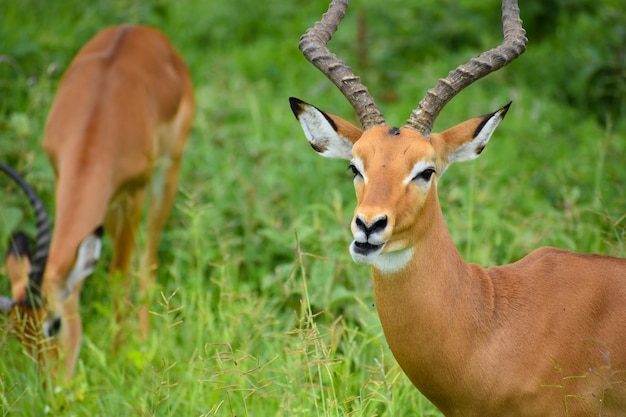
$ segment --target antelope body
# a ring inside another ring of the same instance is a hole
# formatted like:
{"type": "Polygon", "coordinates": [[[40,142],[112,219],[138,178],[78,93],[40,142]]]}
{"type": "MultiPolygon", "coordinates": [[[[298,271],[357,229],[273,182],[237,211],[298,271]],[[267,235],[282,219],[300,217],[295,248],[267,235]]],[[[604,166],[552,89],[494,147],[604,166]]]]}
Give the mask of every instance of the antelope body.
{"type": "Polygon", "coordinates": [[[334,0],[322,20],[303,36],[299,45],[305,56],[329,77],[351,102],[361,120],[362,130],[344,120],[293,97],[290,105],[312,147],[323,156],[347,159],[353,172],[357,203],[351,227],[354,239],[349,251],[356,262],[371,265],[376,304],[384,334],[394,356],[413,384],[447,416],[539,417],[626,416],[626,259],[604,256],[578,254],[554,248],[540,248],[513,264],[486,268],[465,262],[457,251],[446,226],[437,195],[437,181],[452,162],[475,159],[481,153],[508,109],[508,105],[493,113],[465,121],[441,133],[430,133],[434,120],[442,107],[466,85],[506,64],[524,51],[526,42],[516,1],[503,0],[504,44],[459,67],[428,94],[403,128],[388,127],[359,78],[324,46],[342,19],[348,1],[334,0]]]}
{"type": "Polygon", "coordinates": [[[72,375],[78,353],[82,329],[78,306],[80,289],[85,277],[92,272],[100,253],[102,226],[110,236],[113,247],[113,258],[110,266],[116,322],[120,326],[126,318],[125,304],[129,304],[131,285],[129,268],[137,241],[137,233],[147,196],[147,212],[145,246],[141,249],[138,274],[140,295],[139,329],[143,337],[148,331],[147,299],[157,265],[157,247],[176,195],[180,164],[194,112],[194,102],[191,79],[186,65],[169,41],[161,32],[147,27],[124,25],[103,29],[78,52],[62,79],[46,124],[44,146],[56,175],[56,212],[53,235],[39,232],[38,241],[45,254],[34,261],[29,276],[13,277],[11,282],[22,281],[12,288],[31,288],[31,293],[43,292],[44,306],[32,299],[25,304],[26,290],[13,292],[14,308],[35,315],[44,336],[50,338],[44,360],[55,375],[63,372],[67,378],[72,375]]]}

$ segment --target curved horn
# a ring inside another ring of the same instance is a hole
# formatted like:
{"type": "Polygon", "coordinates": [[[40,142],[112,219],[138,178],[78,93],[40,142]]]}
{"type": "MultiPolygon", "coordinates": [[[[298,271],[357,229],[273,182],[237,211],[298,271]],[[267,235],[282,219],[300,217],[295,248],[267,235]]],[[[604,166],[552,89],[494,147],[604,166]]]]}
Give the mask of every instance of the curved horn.
{"type": "Polygon", "coordinates": [[[477,80],[501,68],[514,60],[525,51],[527,41],[520,17],[520,10],[516,0],[502,0],[502,17],[504,37],[502,44],[496,48],[482,53],[477,57],[451,71],[447,78],[439,80],[436,86],[428,91],[427,94],[413,111],[405,126],[419,132],[428,138],[435,120],[445,105],[456,95],[465,88],[477,80]]]}
{"type": "Polygon", "coordinates": [[[32,187],[15,171],[7,165],[0,162],[0,169],[13,179],[26,194],[33,209],[36,218],[37,234],[35,252],[32,260],[31,269],[29,273],[29,286],[27,303],[34,306],[41,306],[41,293],[43,274],[46,265],[51,238],[51,229],[48,214],[43,203],[38,195],[32,187]]]}
{"type": "Polygon", "coordinates": [[[314,27],[307,30],[300,40],[299,47],[305,57],[335,84],[351,104],[360,120],[362,128],[366,130],[373,126],[386,124],[384,118],[366,87],[347,65],[328,49],[326,45],[337,29],[339,24],[343,18],[348,4],[348,0],[333,0],[321,21],[317,22],[314,27]]]}

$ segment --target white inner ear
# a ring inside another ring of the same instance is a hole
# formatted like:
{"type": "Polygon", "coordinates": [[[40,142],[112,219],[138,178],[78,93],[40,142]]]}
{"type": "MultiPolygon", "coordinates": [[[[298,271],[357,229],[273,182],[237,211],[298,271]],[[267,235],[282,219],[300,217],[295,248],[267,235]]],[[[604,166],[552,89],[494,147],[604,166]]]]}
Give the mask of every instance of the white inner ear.
{"type": "Polygon", "coordinates": [[[503,111],[498,111],[489,118],[480,131],[473,140],[460,146],[449,155],[449,162],[460,162],[474,159],[478,157],[489,141],[496,128],[503,118],[501,114],[503,111]]]}
{"type": "Polygon", "coordinates": [[[79,247],[76,261],[74,267],[70,273],[66,282],[67,295],[71,293],[75,285],[83,280],[94,271],[97,261],[100,256],[102,245],[101,238],[94,234],[93,234],[84,239],[79,247]]]}
{"type": "Polygon", "coordinates": [[[339,135],[321,112],[315,107],[310,105],[306,105],[303,112],[298,115],[298,119],[303,129],[305,135],[310,144],[317,152],[323,156],[331,158],[351,159],[352,155],[352,143],[344,137],[339,135]]]}

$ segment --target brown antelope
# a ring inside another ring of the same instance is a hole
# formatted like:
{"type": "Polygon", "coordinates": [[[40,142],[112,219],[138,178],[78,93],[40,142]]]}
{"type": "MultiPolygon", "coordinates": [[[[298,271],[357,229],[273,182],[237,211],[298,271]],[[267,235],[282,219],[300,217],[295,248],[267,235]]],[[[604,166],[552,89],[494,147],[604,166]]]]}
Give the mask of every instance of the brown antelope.
{"type": "Polygon", "coordinates": [[[312,148],[323,156],[348,159],[354,176],[357,203],[351,225],[354,240],[349,249],[355,262],[371,265],[376,305],[388,345],[397,361],[414,385],[447,416],[542,416],[626,416],[626,260],[613,257],[577,254],[554,248],[540,248],[513,264],[486,268],[463,261],[446,227],[437,196],[437,181],[452,162],[475,159],[483,150],[496,127],[507,113],[508,105],[490,114],[465,121],[441,133],[430,133],[435,119],[445,104],[465,86],[512,61],[525,50],[526,40],[516,0],[503,0],[504,43],[457,68],[430,90],[402,128],[387,126],[371,95],[352,70],[325,47],[344,15],[348,0],[334,0],[320,22],[302,36],[299,46],[305,57],[333,81],[350,102],[360,119],[362,130],[340,118],[292,97],[290,104],[312,148]]]}
{"type": "MultiPolygon", "coordinates": [[[[38,234],[39,247],[46,253],[35,255],[26,286],[26,274],[12,278],[14,293],[13,309],[36,316],[40,330],[50,341],[44,345],[49,351],[45,359],[56,376],[62,371],[67,379],[73,374],[83,328],[78,310],[79,294],[84,278],[91,273],[100,254],[102,226],[112,240],[113,254],[110,272],[122,300],[113,295],[115,321],[121,326],[131,287],[130,266],[146,198],[148,202],[145,241],[139,260],[139,330],[144,337],[148,328],[147,294],[153,283],[157,260],[157,247],[176,195],[180,164],[194,112],[194,100],[190,75],[184,62],[169,41],[161,32],[147,27],[124,25],[103,29],[81,49],[62,78],[46,124],[44,146],[56,176],[56,215],[51,240],[44,231],[38,234]],[[39,286],[43,297],[39,299],[39,286]]],[[[17,252],[6,259],[11,261],[17,252]]]]}

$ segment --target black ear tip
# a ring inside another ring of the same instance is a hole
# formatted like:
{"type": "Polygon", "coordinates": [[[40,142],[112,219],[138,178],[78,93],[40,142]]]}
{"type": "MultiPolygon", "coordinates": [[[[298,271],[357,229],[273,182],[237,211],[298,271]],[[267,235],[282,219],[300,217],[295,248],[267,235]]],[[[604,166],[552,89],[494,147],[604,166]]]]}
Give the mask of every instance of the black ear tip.
{"type": "Polygon", "coordinates": [[[506,104],[506,105],[502,107],[500,111],[501,111],[502,116],[504,119],[504,117],[507,113],[512,103],[512,101],[508,101],[510,102],[506,104]]]}
{"type": "Polygon", "coordinates": [[[102,238],[102,237],[104,233],[104,228],[101,224],[101,226],[97,226],[99,227],[93,232],[97,237],[102,238]]]}
{"type": "Polygon", "coordinates": [[[305,102],[297,98],[293,97],[289,97],[290,106],[292,111],[296,117],[296,118],[302,113],[304,106],[305,102]]]}

